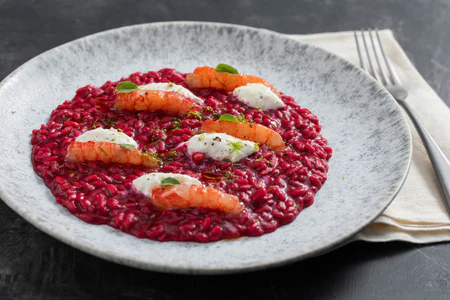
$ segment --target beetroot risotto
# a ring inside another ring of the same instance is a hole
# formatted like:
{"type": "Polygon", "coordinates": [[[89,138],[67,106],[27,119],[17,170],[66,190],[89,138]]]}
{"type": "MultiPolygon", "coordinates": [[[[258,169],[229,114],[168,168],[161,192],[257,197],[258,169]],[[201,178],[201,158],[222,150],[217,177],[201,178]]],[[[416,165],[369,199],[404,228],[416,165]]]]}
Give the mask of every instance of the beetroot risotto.
{"type": "Polygon", "coordinates": [[[59,105],[52,113],[48,122],[32,132],[32,161],[35,171],[44,181],[59,203],[80,219],[91,224],[105,224],[137,237],[160,241],[185,241],[208,242],[245,236],[256,236],[275,231],[278,227],[292,222],[302,209],[312,205],[315,195],[327,179],[328,163],[332,151],[322,134],[318,118],[260,77],[240,74],[231,66],[220,64],[217,68],[201,67],[186,75],[173,69],[163,69],[157,72],[135,73],[116,82],[107,81],[101,88],[90,85],[78,89],[74,98],[59,105]]]}

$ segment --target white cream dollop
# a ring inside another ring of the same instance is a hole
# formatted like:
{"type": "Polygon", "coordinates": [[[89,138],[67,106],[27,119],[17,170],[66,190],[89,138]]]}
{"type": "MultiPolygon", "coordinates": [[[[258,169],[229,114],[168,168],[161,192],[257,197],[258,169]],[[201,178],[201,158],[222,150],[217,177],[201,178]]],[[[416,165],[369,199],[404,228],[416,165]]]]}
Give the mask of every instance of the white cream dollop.
{"type": "Polygon", "coordinates": [[[136,190],[146,195],[151,197],[151,190],[156,186],[161,185],[162,180],[169,177],[177,179],[181,184],[202,185],[202,183],[197,179],[187,175],[174,173],[161,173],[155,172],[157,173],[151,173],[143,175],[135,179],[132,184],[136,190]]]}
{"type": "Polygon", "coordinates": [[[169,91],[177,93],[195,101],[197,103],[202,104],[203,102],[204,101],[200,98],[196,96],[189,90],[179,85],[171,83],[152,83],[138,87],[142,90],[154,90],[169,91]]]}
{"type": "Polygon", "coordinates": [[[283,101],[268,87],[262,84],[256,83],[251,83],[237,88],[233,91],[233,95],[238,98],[238,100],[252,108],[262,109],[264,111],[272,109],[278,109],[284,107],[283,101]]]}
{"type": "Polygon", "coordinates": [[[113,128],[107,129],[100,128],[96,128],[96,129],[85,132],[76,138],[76,142],[87,142],[91,141],[100,142],[106,142],[120,144],[129,144],[135,146],[137,149],[138,145],[137,142],[132,138],[125,134],[113,128]]]}
{"type": "Polygon", "coordinates": [[[227,134],[221,133],[204,133],[195,135],[187,141],[187,150],[190,155],[198,152],[203,153],[207,156],[215,160],[228,160],[232,162],[237,162],[257,151],[259,148],[257,144],[251,141],[239,139],[227,134]]]}

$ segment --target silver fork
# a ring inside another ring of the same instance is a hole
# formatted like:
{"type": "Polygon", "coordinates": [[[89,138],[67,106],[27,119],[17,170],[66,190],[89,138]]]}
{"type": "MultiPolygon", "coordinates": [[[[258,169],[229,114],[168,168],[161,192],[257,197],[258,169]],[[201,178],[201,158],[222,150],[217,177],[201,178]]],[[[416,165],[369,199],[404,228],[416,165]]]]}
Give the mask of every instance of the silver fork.
{"type": "Polygon", "coordinates": [[[354,34],[361,66],[364,70],[370,74],[381,84],[385,87],[388,91],[406,111],[420,136],[426,149],[436,174],[446,202],[448,210],[450,210],[450,163],[423,124],[418,118],[406,101],[408,94],[407,90],[402,86],[385,51],[377,29],[375,29],[376,37],[377,42],[389,74],[387,74],[386,69],[381,61],[372,30],[368,29],[368,33],[372,48],[379,71],[379,74],[375,67],[366,39],[364,30],[361,30],[361,35],[370,69],[369,71],[363,57],[362,50],[356,30],[354,34]]]}

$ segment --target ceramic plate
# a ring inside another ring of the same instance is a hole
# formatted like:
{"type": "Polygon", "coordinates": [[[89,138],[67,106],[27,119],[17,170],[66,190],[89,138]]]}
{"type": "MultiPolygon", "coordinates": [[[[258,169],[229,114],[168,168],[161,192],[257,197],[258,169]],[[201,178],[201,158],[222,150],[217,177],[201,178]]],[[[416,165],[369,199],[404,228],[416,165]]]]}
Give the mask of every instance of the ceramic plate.
{"type": "Polygon", "coordinates": [[[383,88],[353,65],[325,51],[274,32],[247,27],[214,23],[175,22],[146,24],[116,29],[92,35],[63,45],[42,54],[17,69],[0,84],[0,96],[2,107],[0,111],[0,169],[0,196],[5,203],[34,226],[65,243],[93,255],[118,263],[149,270],[182,273],[226,273],[265,268],[321,254],[341,245],[373,220],[385,209],[401,188],[407,173],[411,154],[411,141],[407,125],[397,104],[383,88]],[[82,222],[56,203],[53,196],[33,171],[30,158],[31,152],[30,137],[31,131],[47,121],[51,111],[64,100],[72,99],[77,88],[90,83],[100,85],[109,80],[116,80],[137,71],[157,70],[164,67],[172,67],[184,72],[191,72],[196,66],[207,65],[214,66],[222,61],[237,67],[243,73],[254,74],[264,78],[319,116],[324,134],[334,151],[329,167],[329,179],[317,195],[314,205],[304,210],[294,222],[272,233],[257,237],[205,244],[172,242],[161,243],[137,238],[106,226],[95,226],[82,222]]]}

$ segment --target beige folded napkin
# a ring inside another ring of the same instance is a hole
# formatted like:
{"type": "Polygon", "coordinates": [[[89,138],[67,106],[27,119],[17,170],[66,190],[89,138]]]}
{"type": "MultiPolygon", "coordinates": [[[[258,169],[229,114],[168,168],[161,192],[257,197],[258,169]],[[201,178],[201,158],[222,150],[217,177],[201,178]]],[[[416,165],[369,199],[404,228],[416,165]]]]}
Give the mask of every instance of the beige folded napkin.
{"type": "MultiPolygon", "coordinates": [[[[354,240],[362,240],[376,242],[397,240],[418,243],[424,243],[450,241],[450,214],[447,209],[431,164],[421,141],[413,125],[408,119],[413,139],[413,153],[410,171],[406,181],[401,191],[388,208],[369,226],[356,236],[354,240]]],[[[450,110],[446,105],[420,75],[407,57],[390,30],[382,30],[379,35],[400,79],[410,94],[407,100],[448,158],[450,158],[450,110]]],[[[322,48],[359,66],[359,61],[352,32],[340,32],[308,35],[289,35],[289,36],[322,48]]]]}

